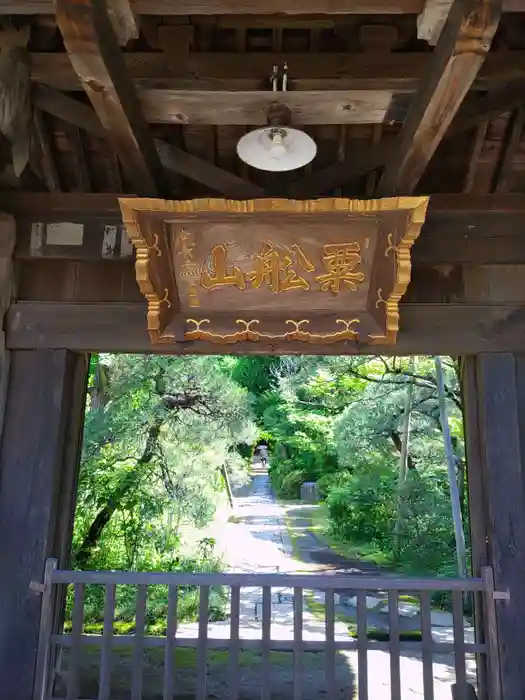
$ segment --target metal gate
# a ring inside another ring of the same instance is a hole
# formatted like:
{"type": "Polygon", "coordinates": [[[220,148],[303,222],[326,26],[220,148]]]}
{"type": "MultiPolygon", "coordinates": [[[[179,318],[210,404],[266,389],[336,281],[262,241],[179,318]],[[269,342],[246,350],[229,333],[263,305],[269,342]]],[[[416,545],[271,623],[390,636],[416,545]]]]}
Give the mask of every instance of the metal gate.
{"type": "MultiPolygon", "coordinates": [[[[405,658],[420,672],[423,700],[436,699],[436,664],[445,657],[451,659],[454,680],[449,693],[457,700],[473,699],[501,700],[495,614],[495,597],[491,568],[484,568],[482,578],[454,579],[347,576],[335,573],[325,575],[160,573],[57,570],[55,560],[48,560],[42,593],[42,609],[34,700],[113,700],[112,667],[117,653],[129,660],[129,686],[126,697],[136,700],[148,699],[144,678],[146,654],[156,654],[155,669],[160,676],[157,697],[172,700],[180,693],[177,681],[177,649],[191,650],[195,684],[191,694],[198,700],[209,697],[210,658],[219,651],[226,656],[220,660],[227,700],[238,700],[244,696],[241,680],[244,654],[256,655],[261,700],[269,700],[277,691],[271,675],[276,673],[276,655],[289,666],[289,698],[301,700],[311,691],[313,661],[323,660],[321,693],[330,699],[339,697],[378,700],[377,677],[381,667],[388,666],[388,683],[382,686],[381,698],[396,700],[406,697],[403,679],[405,658]],[[115,628],[120,587],[133,587],[135,617],[132,629],[121,635],[115,628]],[[91,634],[85,622],[86,592],[95,585],[104,600],[102,630],[91,634]],[[148,598],[154,587],[163,586],[161,598],[165,598],[165,629],[154,635],[148,628],[148,598]],[[451,624],[445,635],[435,630],[432,600],[436,591],[450,596],[451,624]],[[469,640],[465,635],[465,602],[473,601],[483,616],[484,639],[469,640]],[[84,694],[82,656],[88,649],[97,662],[97,688],[88,695],[84,694]],[[195,595],[198,609],[196,623],[181,623],[178,602],[190,589],[195,595]],[[210,622],[210,601],[218,590],[227,609],[224,621],[210,622]],[[409,604],[414,612],[412,635],[403,630],[405,609],[409,604]],[[69,596],[70,621],[59,625],[65,597],[69,596]],[[373,628],[375,618],[388,621],[386,632],[373,628]],[[343,662],[349,667],[346,681],[338,671],[343,662]]],[[[287,681],[279,680],[278,696],[287,695],[287,681]]]]}

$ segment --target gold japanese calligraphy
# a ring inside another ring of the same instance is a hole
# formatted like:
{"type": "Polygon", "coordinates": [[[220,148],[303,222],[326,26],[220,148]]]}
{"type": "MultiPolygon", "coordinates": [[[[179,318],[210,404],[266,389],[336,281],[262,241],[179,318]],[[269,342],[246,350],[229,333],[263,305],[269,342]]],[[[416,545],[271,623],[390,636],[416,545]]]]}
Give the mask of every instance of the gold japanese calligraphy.
{"type": "Polygon", "coordinates": [[[295,244],[289,249],[285,249],[284,256],[280,254],[271,241],[265,241],[261,251],[256,257],[256,266],[254,271],[247,273],[246,278],[251,281],[254,288],[260,288],[265,282],[273,292],[280,292],[295,289],[301,289],[306,290],[310,289],[310,284],[293,267],[294,263],[307,272],[313,272],[315,268],[300,247],[295,244]]]}
{"type": "Polygon", "coordinates": [[[188,302],[191,307],[200,307],[197,283],[201,273],[201,266],[194,262],[194,251],[195,245],[194,238],[192,233],[182,228],[176,237],[175,246],[176,253],[182,258],[182,263],[180,266],[181,279],[187,279],[189,283],[188,296],[188,302]]]}
{"type": "Polygon", "coordinates": [[[194,341],[202,352],[205,344],[262,343],[272,352],[303,352],[301,345],[340,344],[341,352],[362,352],[368,345],[395,344],[400,322],[399,303],[407,289],[411,272],[410,251],[425,219],[428,197],[400,197],[365,201],[328,198],[305,201],[270,199],[236,201],[221,199],[198,199],[190,201],[167,201],[133,198],[120,200],[124,223],[136,249],[136,278],[147,303],[147,327],[153,343],[187,343],[189,352],[194,341]]]}
{"type": "MultiPolygon", "coordinates": [[[[296,289],[311,290],[311,284],[301,273],[316,273],[316,267],[310,258],[297,243],[289,247],[282,246],[278,247],[271,241],[265,241],[260,251],[255,257],[253,270],[243,273],[240,267],[234,265],[228,267],[228,247],[222,244],[214,246],[211,252],[209,264],[202,272],[200,280],[201,286],[207,290],[228,286],[236,287],[241,290],[246,288],[249,283],[253,289],[260,289],[264,285],[273,292],[277,293],[296,289]]],[[[361,263],[360,245],[356,241],[339,244],[331,244],[323,246],[321,260],[327,273],[315,277],[320,291],[338,294],[343,288],[355,292],[364,278],[364,273],[354,271],[361,263]]]]}
{"type": "Polygon", "coordinates": [[[219,287],[232,285],[242,289],[246,287],[244,276],[239,267],[233,266],[228,270],[226,261],[227,257],[227,247],[223,244],[214,246],[211,253],[211,270],[204,269],[201,276],[201,284],[205,289],[210,290],[219,287]]]}
{"type": "Polygon", "coordinates": [[[341,285],[352,291],[357,291],[359,285],[364,279],[364,273],[355,271],[361,262],[360,245],[356,242],[351,243],[337,244],[328,244],[323,247],[323,256],[322,260],[326,270],[325,274],[316,277],[322,291],[329,291],[336,296],[341,290],[341,285]]]}

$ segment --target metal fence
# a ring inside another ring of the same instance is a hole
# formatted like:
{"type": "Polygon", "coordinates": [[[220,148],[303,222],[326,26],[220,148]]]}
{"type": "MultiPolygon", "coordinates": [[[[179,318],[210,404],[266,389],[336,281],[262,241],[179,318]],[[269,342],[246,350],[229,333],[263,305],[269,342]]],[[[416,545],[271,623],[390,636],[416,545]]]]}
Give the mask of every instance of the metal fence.
{"type": "Polygon", "coordinates": [[[259,656],[260,700],[270,700],[272,693],[273,654],[289,652],[291,684],[290,700],[301,700],[305,695],[304,672],[310,665],[311,653],[323,654],[323,694],[330,699],[338,697],[378,700],[377,694],[370,690],[370,679],[376,671],[369,654],[379,651],[388,654],[389,688],[380,697],[398,700],[406,696],[402,681],[402,659],[406,655],[419,660],[424,700],[435,700],[434,662],[444,654],[453,657],[454,684],[451,693],[455,700],[471,700],[474,696],[490,700],[501,700],[495,614],[495,598],[492,570],[486,567],[481,578],[455,579],[348,576],[336,574],[210,574],[134,572],[88,572],[57,570],[55,560],[48,560],[42,592],[42,607],[34,699],[112,700],[115,696],[112,686],[112,664],[120,648],[129,656],[129,686],[126,696],[134,700],[147,698],[144,676],[144,658],[148,650],[157,649],[161,691],[155,697],[172,700],[178,696],[176,650],[182,648],[195,650],[195,699],[204,700],[208,697],[209,656],[217,649],[226,652],[227,700],[237,700],[244,696],[239,683],[241,654],[250,649],[259,656]],[[448,593],[452,602],[451,637],[444,641],[435,638],[432,627],[432,593],[448,593]],[[165,586],[165,629],[163,634],[148,634],[147,609],[149,592],[155,587],[165,586]],[[134,621],[129,634],[116,633],[118,586],[134,587],[134,621]],[[85,621],[86,590],[95,585],[105,600],[101,633],[90,633],[85,621]],[[484,639],[465,640],[464,605],[469,597],[482,607],[484,639]],[[417,641],[404,639],[400,611],[406,596],[419,601],[417,641]],[[382,640],[371,638],[369,596],[373,594],[384,600],[382,616],[388,621],[388,632],[382,640]],[[97,657],[97,692],[89,696],[83,693],[81,657],[87,648],[97,657]],[[181,625],[178,611],[181,594],[192,590],[198,600],[197,623],[181,625]],[[210,592],[220,589],[227,606],[226,620],[220,625],[210,621],[210,592]],[[336,659],[344,655],[355,678],[342,694],[336,680],[336,659]],[[350,634],[342,610],[342,591],[353,601],[355,630],[350,634]],[[243,622],[246,591],[250,591],[249,605],[255,621],[247,634],[243,622]],[[285,600],[288,604],[288,627],[273,619],[285,600]],[[475,656],[478,681],[472,681],[467,672],[467,658],[475,656]],[[69,623],[64,625],[62,612],[68,596],[69,623]],[[254,592],[260,591],[260,599],[252,605],[254,592]],[[317,630],[309,631],[314,619],[317,630]]]}

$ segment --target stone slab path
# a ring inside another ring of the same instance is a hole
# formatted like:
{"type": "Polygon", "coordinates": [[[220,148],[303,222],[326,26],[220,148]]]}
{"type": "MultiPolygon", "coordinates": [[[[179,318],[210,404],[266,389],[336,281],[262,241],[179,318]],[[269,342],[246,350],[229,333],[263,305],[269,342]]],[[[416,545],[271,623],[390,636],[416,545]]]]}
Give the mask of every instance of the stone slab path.
{"type": "MultiPolygon", "coordinates": [[[[277,502],[272,493],[267,474],[262,470],[254,470],[251,483],[236,495],[233,522],[216,523],[213,534],[230,572],[327,573],[327,567],[317,561],[315,556],[301,557],[307,561],[294,560],[294,549],[286,528],[286,506],[277,502]]],[[[293,601],[292,590],[272,591],[272,639],[293,639],[293,601]]],[[[261,638],[261,589],[241,589],[240,638],[261,638]]],[[[390,698],[390,662],[388,652],[368,651],[368,676],[369,698],[390,698]]],[[[422,662],[419,653],[402,654],[401,664],[402,698],[418,700],[423,698],[422,662]]],[[[454,659],[452,655],[434,656],[434,700],[451,700],[451,685],[454,681],[454,659]]],[[[313,592],[305,599],[304,620],[304,639],[324,640],[324,622],[320,615],[309,610],[308,601],[323,602],[323,593],[313,592]]],[[[330,568],[334,574],[373,573],[366,564],[357,571],[355,562],[349,562],[346,568],[344,558],[339,559],[337,569],[330,568]]],[[[209,637],[223,639],[229,636],[229,622],[209,624],[209,637]]],[[[452,629],[442,625],[433,627],[435,641],[453,640],[452,629]]],[[[357,671],[357,651],[343,652],[355,676],[357,671]]],[[[336,639],[349,639],[347,625],[336,621],[336,639]]],[[[467,659],[469,680],[475,681],[474,659],[467,659]]],[[[191,634],[196,632],[194,625],[181,626],[180,634],[191,634]]],[[[466,625],[465,642],[472,641],[472,629],[466,625]]],[[[349,602],[337,608],[348,610],[349,602]]],[[[349,611],[349,617],[355,617],[355,609],[349,611]]]]}

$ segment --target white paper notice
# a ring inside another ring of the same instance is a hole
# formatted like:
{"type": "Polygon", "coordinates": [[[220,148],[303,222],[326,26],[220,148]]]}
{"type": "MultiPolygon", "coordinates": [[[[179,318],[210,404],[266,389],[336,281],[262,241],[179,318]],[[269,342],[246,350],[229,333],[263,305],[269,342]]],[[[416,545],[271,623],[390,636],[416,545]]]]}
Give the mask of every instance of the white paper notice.
{"type": "Polygon", "coordinates": [[[83,242],[83,237],[84,225],[70,222],[63,222],[59,223],[51,223],[47,225],[46,245],[68,245],[81,246],[83,242]]]}

